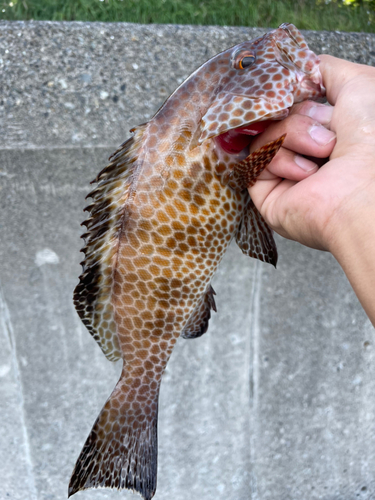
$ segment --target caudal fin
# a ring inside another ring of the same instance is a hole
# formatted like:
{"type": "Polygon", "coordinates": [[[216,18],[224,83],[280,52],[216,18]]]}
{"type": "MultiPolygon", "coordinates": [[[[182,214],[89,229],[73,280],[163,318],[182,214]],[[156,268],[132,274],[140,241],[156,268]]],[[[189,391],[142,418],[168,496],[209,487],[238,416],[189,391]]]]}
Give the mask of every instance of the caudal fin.
{"type": "Polygon", "coordinates": [[[132,398],[131,390],[124,393],[120,385],[121,378],[114,391],[99,415],[76,463],[69,485],[69,497],[80,490],[102,487],[134,490],[140,493],[145,500],[151,500],[156,490],[157,462],[157,401],[152,404],[144,407],[138,403],[131,402],[132,398]]]}

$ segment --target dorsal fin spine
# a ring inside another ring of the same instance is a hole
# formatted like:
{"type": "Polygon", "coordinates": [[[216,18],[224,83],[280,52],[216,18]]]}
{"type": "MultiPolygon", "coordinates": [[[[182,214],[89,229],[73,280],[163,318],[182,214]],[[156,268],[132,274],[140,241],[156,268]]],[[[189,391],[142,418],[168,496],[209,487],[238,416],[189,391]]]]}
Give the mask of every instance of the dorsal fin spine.
{"type": "Polygon", "coordinates": [[[110,158],[110,163],[95,177],[94,182],[100,183],[85,198],[91,197],[93,201],[84,210],[89,212],[89,217],[83,224],[87,228],[82,236],[85,241],[82,251],[86,257],[81,264],[83,269],[79,282],[74,293],[74,301],[78,314],[105,354],[113,362],[121,356],[116,330],[111,299],[113,269],[118,249],[119,236],[121,232],[126,210],[126,204],[136,176],[135,172],[142,162],[137,161],[141,152],[143,136],[147,125],[135,128],[134,136],[124,143],[110,158]],[[106,328],[102,327],[104,313],[106,328]],[[105,272],[109,267],[112,273],[105,272]]]}

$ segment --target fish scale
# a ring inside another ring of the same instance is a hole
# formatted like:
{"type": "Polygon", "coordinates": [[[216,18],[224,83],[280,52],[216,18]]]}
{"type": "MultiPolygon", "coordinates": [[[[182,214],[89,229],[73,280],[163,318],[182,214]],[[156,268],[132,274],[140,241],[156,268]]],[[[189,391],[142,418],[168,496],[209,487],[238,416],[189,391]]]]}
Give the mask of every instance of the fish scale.
{"type": "Polygon", "coordinates": [[[219,54],[201,66],[176,90],[149,122],[132,129],[133,136],[112,155],[110,163],[94,180],[99,184],[89,195],[93,201],[86,209],[90,214],[86,224],[83,271],[74,293],[74,301],[78,314],[109,360],[123,359],[123,367],[120,379],[97,419],[78,459],[69,484],[69,496],[80,490],[92,487],[127,488],[139,492],[145,500],[150,500],[156,491],[157,458],[157,421],[159,389],[163,373],[178,337],[197,338],[207,331],[211,310],[216,310],[211,280],[233,237],[245,254],[276,265],[277,252],[271,231],[251,200],[247,189],[275,156],[285,139],[285,135],[250,154],[251,135],[261,128],[248,125],[287,117],[291,104],[306,99],[320,99],[324,94],[318,67],[319,59],[308,48],[301,34],[293,25],[285,24],[255,40],[242,43],[219,54]]]}

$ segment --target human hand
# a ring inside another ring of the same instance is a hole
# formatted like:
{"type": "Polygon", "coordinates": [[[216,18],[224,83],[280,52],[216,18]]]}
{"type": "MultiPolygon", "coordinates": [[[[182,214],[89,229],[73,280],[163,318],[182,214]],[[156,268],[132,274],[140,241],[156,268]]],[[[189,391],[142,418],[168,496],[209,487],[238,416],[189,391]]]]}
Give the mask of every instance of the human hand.
{"type": "Polygon", "coordinates": [[[358,290],[358,282],[364,283],[373,268],[372,281],[375,281],[375,268],[372,263],[375,238],[374,222],[375,218],[375,68],[348,62],[323,54],[320,67],[330,107],[311,102],[306,102],[295,105],[289,117],[281,122],[276,122],[254,140],[251,149],[256,149],[286,132],[287,136],[281,150],[249,191],[255,204],[271,228],[283,236],[297,241],[311,247],[331,251],[344,269],[363,305],[374,322],[375,312],[371,312],[366,304],[366,294],[372,297],[375,292],[369,284],[365,290],[358,290]],[[314,165],[314,161],[299,157],[302,167],[298,167],[294,160],[296,154],[319,158],[329,157],[329,161],[320,168],[314,165]],[[315,133],[317,141],[312,140],[315,133]]]}

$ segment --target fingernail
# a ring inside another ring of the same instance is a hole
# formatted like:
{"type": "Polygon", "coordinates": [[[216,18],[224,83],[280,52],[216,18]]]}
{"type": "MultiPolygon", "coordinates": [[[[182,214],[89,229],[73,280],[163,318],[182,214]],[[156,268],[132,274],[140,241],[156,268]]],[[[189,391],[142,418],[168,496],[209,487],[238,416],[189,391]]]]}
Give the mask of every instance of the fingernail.
{"type": "Polygon", "coordinates": [[[333,132],[327,129],[319,124],[315,124],[308,130],[309,134],[311,137],[318,145],[323,146],[327,145],[330,142],[336,138],[336,134],[333,132]]]}
{"type": "Polygon", "coordinates": [[[316,105],[309,109],[307,114],[309,116],[317,121],[322,124],[328,124],[331,120],[333,112],[333,106],[323,105],[320,106],[316,105]]]}
{"type": "Polygon", "coordinates": [[[299,155],[295,155],[294,158],[295,163],[303,170],[307,172],[317,168],[319,166],[313,162],[299,155]]]}

